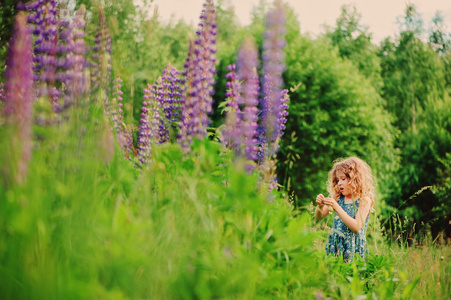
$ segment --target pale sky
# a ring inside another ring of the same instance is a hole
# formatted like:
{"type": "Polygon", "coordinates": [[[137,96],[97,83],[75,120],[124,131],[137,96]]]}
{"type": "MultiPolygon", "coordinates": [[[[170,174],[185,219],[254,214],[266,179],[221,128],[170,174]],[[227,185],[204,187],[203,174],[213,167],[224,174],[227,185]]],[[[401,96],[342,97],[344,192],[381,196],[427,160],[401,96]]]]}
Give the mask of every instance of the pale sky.
{"type": "MultiPolygon", "coordinates": [[[[299,19],[301,26],[301,32],[305,33],[309,32],[312,36],[324,32],[324,24],[334,26],[336,18],[340,15],[341,6],[345,4],[355,4],[358,12],[362,15],[361,24],[369,27],[369,31],[373,34],[373,42],[378,42],[388,36],[394,36],[399,33],[399,27],[397,23],[397,17],[402,17],[407,3],[412,3],[416,5],[417,11],[422,15],[425,26],[428,30],[431,19],[437,11],[441,11],[445,19],[446,31],[451,33],[451,0],[334,0],[286,0],[294,10],[299,19]]],[[[177,19],[182,18],[186,21],[197,25],[204,0],[154,0],[152,6],[158,5],[161,20],[169,20],[171,16],[177,19]]],[[[236,14],[241,23],[244,25],[249,24],[251,15],[250,13],[253,6],[258,4],[259,0],[226,0],[234,6],[236,14]]],[[[273,1],[267,0],[268,4],[273,1]]]]}

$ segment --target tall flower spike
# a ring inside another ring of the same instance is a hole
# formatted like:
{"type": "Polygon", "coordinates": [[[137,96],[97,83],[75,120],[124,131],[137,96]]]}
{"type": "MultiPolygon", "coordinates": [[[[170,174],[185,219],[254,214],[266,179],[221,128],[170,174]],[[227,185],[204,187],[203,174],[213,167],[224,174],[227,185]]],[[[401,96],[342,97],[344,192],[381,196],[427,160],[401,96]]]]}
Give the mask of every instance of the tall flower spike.
{"type": "Polygon", "coordinates": [[[157,141],[161,144],[169,141],[169,129],[168,131],[169,122],[164,120],[166,119],[163,116],[164,112],[164,108],[167,101],[167,86],[163,81],[162,77],[159,77],[154,85],[156,103],[163,112],[163,114],[157,114],[160,121],[157,132],[158,132],[158,136],[157,141]]]}
{"type": "Polygon", "coordinates": [[[7,126],[12,129],[12,136],[8,145],[11,150],[7,152],[11,157],[8,158],[8,165],[4,169],[9,174],[4,174],[4,179],[12,179],[17,182],[21,182],[26,175],[29,161],[31,156],[31,144],[32,107],[33,91],[32,52],[31,47],[32,40],[27,25],[27,15],[20,11],[15,20],[15,24],[14,33],[9,45],[7,67],[5,72],[6,84],[6,94],[3,111],[7,126]]]}
{"type": "MultiPolygon", "coordinates": [[[[257,160],[260,165],[269,154],[269,147],[268,136],[267,131],[268,133],[268,127],[272,127],[269,122],[270,116],[273,112],[273,108],[269,105],[268,96],[263,95],[260,101],[260,111],[261,119],[257,131],[257,136],[258,140],[257,145],[258,145],[257,160]]],[[[264,75],[262,82],[263,85],[262,90],[272,90],[272,82],[268,79],[269,75],[264,75]]]]}
{"type": "Polygon", "coordinates": [[[112,110],[112,116],[113,126],[117,134],[120,146],[124,153],[126,159],[129,159],[134,151],[133,146],[133,140],[132,133],[129,127],[126,126],[123,120],[123,99],[122,97],[123,93],[121,90],[123,80],[121,78],[119,73],[116,78],[113,82],[113,87],[112,100],[114,107],[112,110]]]}
{"type": "Polygon", "coordinates": [[[144,89],[143,103],[140,122],[141,124],[139,128],[138,135],[138,140],[137,144],[138,148],[138,158],[141,166],[150,161],[152,143],[153,145],[156,141],[159,133],[161,120],[160,114],[160,110],[155,94],[155,86],[148,84],[148,88],[144,89]]]}
{"type": "Polygon", "coordinates": [[[263,98],[264,102],[262,106],[266,107],[267,111],[263,121],[266,123],[266,137],[270,147],[269,151],[273,152],[272,145],[276,140],[277,136],[280,131],[280,125],[278,121],[281,115],[280,104],[280,97],[283,84],[282,74],[285,69],[283,49],[286,43],[284,38],[285,30],[285,12],[282,4],[280,0],[276,0],[274,9],[267,14],[266,25],[267,29],[264,35],[263,48],[263,71],[265,75],[263,79],[263,98]]]}
{"type": "Polygon", "coordinates": [[[161,79],[161,85],[160,89],[157,89],[157,94],[160,93],[157,97],[163,110],[164,116],[162,119],[163,123],[161,127],[162,133],[161,131],[160,143],[164,143],[169,141],[176,134],[177,130],[178,122],[180,118],[180,111],[183,103],[182,92],[182,81],[179,76],[180,72],[175,67],[168,63],[163,72],[161,79]]]}
{"type": "Polygon", "coordinates": [[[112,96],[113,96],[112,100],[115,105],[113,109],[111,110],[112,112],[112,116],[113,126],[118,134],[123,133],[124,131],[123,114],[122,116],[123,111],[122,106],[123,108],[123,102],[122,104],[123,99],[122,97],[123,93],[121,90],[122,85],[120,84],[124,81],[120,78],[120,74],[118,74],[116,78],[113,82],[113,91],[112,96]]]}
{"type": "MultiPolygon", "coordinates": [[[[258,61],[258,51],[254,42],[250,39],[246,39],[238,53],[237,57],[238,79],[241,83],[241,101],[244,108],[241,117],[244,153],[247,158],[252,161],[257,161],[257,147],[258,109],[259,83],[257,70],[259,62],[258,61]]],[[[253,167],[249,165],[248,169],[253,167]]]]}
{"type": "Polygon", "coordinates": [[[86,10],[85,6],[82,4],[72,20],[67,16],[61,16],[60,22],[62,30],[60,37],[61,37],[61,43],[59,44],[58,51],[60,55],[58,62],[58,66],[60,67],[57,78],[65,85],[64,98],[64,108],[66,108],[73,104],[77,104],[86,93],[87,91],[87,80],[84,71],[87,66],[87,62],[85,58],[86,48],[84,41],[85,32],[83,31],[86,24],[84,17],[86,10]]]}
{"type": "Polygon", "coordinates": [[[178,142],[186,151],[191,144],[194,136],[194,131],[195,125],[199,123],[198,117],[199,115],[199,107],[197,101],[197,91],[194,86],[194,70],[195,64],[194,43],[192,39],[190,39],[188,53],[184,68],[182,86],[182,107],[179,125],[180,129],[178,136],[178,142]]]}
{"type": "Polygon", "coordinates": [[[204,4],[204,9],[200,17],[201,21],[197,33],[197,38],[195,42],[196,46],[195,50],[196,58],[195,71],[194,71],[196,79],[196,87],[198,91],[198,100],[203,113],[202,118],[202,125],[205,133],[202,137],[203,132],[199,132],[202,139],[206,134],[206,130],[210,121],[208,118],[207,114],[212,112],[212,96],[214,92],[213,86],[215,83],[214,77],[216,73],[215,65],[216,61],[215,55],[216,53],[216,43],[217,27],[216,20],[217,18],[213,0],[207,0],[204,4]]]}
{"type": "Polygon", "coordinates": [[[223,143],[229,148],[234,150],[239,153],[241,149],[242,140],[241,117],[241,111],[239,105],[241,101],[239,93],[240,91],[240,84],[235,72],[236,67],[234,64],[228,66],[227,69],[230,72],[226,74],[227,81],[226,86],[227,90],[225,95],[227,99],[227,110],[225,124],[223,132],[223,143]]]}
{"type": "Polygon", "coordinates": [[[34,67],[35,79],[38,83],[39,90],[39,94],[43,96],[51,95],[53,86],[54,86],[56,66],[57,39],[57,0],[35,0],[25,5],[19,4],[17,8],[29,11],[28,21],[36,26],[34,26],[33,34],[36,35],[34,49],[34,67]]]}
{"type": "Polygon", "coordinates": [[[281,93],[280,102],[280,114],[278,120],[279,125],[279,129],[278,136],[282,136],[286,127],[285,128],[286,121],[287,123],[288,109],[289,107],[288,102],[290,99],[288,93],[288,89],[284,89],[281,93]]]}
{"type": "Polygon", "coordinates": [[[179,118],[182,101],[181,92],[181,86],[180,71],[169,63],[168,63],[163,72],[162,79],[163,94],[163,98],[161,103],[164,113],[166,119],[170,122],[177,122],[179,118]]]}
{"type": "Polygon", "coordinates": [[[185,138],[182,144],[187,147],[193,138],[204,139],[207,135],[207,129],[210,123],[208,114],[212,112],[212,104],[213,100],[212,96],[214,92],[213,86],[215,82],[214,77],[216,70],[215,66],[216,60],[215,56],[216,50],[216,39],[217,29],[215,8],[212,0],[206,0],[203,10],[200,17],[199,29],[196,33],[197,37],[195,41],[195,45],[192,49],[193,53],[189,54],[189,62],[192,68],[186,69],[190,87],[190,93],[187,100],[191,109],[189,113],[194,113],[189,119],[181,125],[189,127],[182,129],[182,136],[187,133],[189,136],[185,138]]]}

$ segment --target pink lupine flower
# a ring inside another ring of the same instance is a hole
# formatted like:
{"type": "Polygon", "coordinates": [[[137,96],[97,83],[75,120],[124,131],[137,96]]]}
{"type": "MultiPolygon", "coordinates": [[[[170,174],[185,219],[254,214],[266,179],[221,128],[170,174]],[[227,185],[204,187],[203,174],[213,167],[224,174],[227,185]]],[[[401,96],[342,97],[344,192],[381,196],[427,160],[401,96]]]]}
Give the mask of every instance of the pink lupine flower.
{"type": "Polygon", "coordinates": [[[31,136],[32,114],[33,86],[33,77],[32,66],[33,64],[31,47],[32,43],[31,35],[28,29],[27,22],[27,17],[25,13],[21,12],[16,17],[15,22],[14,33],[9,45],[7,67],[5,72],[6,84],[3,112],[6,122],[6,126],[12,129],[12,134],[10,146],[13,150],[9,152],[12,157],[7,161],[11,165],[6,176],[10,176],[13,180],[19,182],[23,181],[28,169],[28,163],[31,157],[31,147],[32,143],[31,136]]]}

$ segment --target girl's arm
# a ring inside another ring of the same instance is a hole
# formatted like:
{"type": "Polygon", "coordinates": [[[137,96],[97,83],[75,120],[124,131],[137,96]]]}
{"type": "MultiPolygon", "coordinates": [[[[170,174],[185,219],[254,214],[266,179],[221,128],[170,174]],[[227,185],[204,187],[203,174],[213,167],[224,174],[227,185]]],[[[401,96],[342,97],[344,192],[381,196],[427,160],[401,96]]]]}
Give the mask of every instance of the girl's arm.
{"type": "Polygon", "coordinates": [[[315,210],[315,220],[319,221],[326,217],[329,213],[329,209],[327,205],[324,204],[324,201],[325,197],[321,194],[319,194],[316,199],[316,201],[318,205],[315,210]]]}
{"type": "Polygon", "coordinates": [[[325,198],[324,201],[325,204],[331,206],[336,212],[341,219],[350,230],[355,233],[359,232],[363,225],[369,213],[371,207],[369,199],[363,199],[360,204],[356,214],[355,218],[350,217],[342,208],[336,201],[335,199],[331,198],[325,198]]]}

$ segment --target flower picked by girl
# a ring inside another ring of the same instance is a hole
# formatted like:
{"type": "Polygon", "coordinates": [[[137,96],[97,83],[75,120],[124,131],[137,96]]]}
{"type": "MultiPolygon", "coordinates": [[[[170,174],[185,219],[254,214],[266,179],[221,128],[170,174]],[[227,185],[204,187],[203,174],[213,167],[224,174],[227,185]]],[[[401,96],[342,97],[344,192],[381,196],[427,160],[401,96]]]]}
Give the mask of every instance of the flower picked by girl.
{"type": "Polygon", "coordinates": [[[342,256],[345,262],[349,262],[357,252],[363,259],[368,252],[366,237],[366,231],[370,212],[374,205],[374,192],[372,172],[370,166],[365,162],[359,158],[355,157],[348,158],[335,161],[332,169],[329,173],[328,184],[329,197],[319,194],[316,198],[317,206],[315,210],[315,219],[320,220],[328,215],[330,209],[334,210],[335,214],[332,227],[329,233],[328,242],[326,246],[326,253],[336,256],[342,256]]]}

